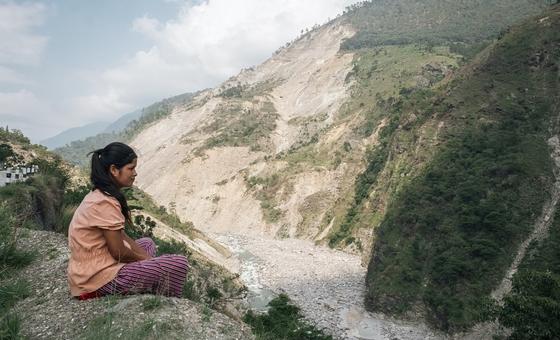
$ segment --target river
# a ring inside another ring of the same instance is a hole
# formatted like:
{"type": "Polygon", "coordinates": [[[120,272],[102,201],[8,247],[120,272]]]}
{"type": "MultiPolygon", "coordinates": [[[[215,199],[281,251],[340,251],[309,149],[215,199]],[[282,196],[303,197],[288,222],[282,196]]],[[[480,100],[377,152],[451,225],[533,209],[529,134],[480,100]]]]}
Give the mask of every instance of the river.
{"type": "Polygon", "coordinates": [[[361,266],[359,256],[354,255],[315,245],[309,241],[294,239],[286,239],[280,240],[256,238],[234,234],[214,234],[210,236],[229,248],[240,262],[240,277],[248,288],[248,303],[253,309],[264,311],[268,302],[280,293],[286,293],[295,304],[300,307],[305,318],[312,324],[339,339],[440,339],[444,337],[432,331],[422,324],[399,321],[380,314],[367,312],[363,306],[365,294],[365,268],[361,266]]]}

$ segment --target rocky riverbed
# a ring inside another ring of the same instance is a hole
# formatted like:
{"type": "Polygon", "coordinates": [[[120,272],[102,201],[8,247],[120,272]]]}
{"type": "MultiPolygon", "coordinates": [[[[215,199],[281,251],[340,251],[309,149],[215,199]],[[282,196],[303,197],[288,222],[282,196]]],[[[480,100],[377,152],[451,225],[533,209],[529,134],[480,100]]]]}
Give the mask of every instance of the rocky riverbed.
{"type": "Polygon", "coordinates": [[[301,309],[307,319],[321,329],[338,339],[441,339],[445,337],[432,331],[424,325],[398,321],[379,314],[368,313],[363,307],[365,292],[365,268],[360,265],[360,257],[324,247],[319,247],[308,241],[295,239],[275,240],[249,237],[232,234],[213,234],[213,238],[229,247],[241,262],[241,277],[249,288],[251,304],[258,307],[272,298],[273,294],[286,293],[301,309]]]}

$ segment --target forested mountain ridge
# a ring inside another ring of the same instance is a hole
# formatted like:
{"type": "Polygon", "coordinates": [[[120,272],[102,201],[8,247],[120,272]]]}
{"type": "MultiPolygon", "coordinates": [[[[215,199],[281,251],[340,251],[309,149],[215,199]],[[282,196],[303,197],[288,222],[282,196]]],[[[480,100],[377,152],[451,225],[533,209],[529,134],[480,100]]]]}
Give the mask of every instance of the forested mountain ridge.
{"type": "Polygon", "coordinates": [[[40,144],[52,149],[63,146],[72,141],[80,140],[85,138],[99,133],[107,127],[109,123],[105,122],[95,122],[83,126],[71,128],[63,131],[56,135],[40,141],[40,144]]]}
{"type": "MultiPolygon", "coordinates": [[[[516,254],[520,244],[529,235],[547,200],[554,180],[551,153],[547,140],[558,135],[558,113],[560,101],[560,6],[555,6],[549,11],[512,28],[453,80],[419,102],[413,93],[393,108],[393,112],[401,124],[414,114],[416,121],[439,120],[444,128],[440,132],[440,143],[432,159],[392,199],[374,236],[372,257],[369,264],[367,281],[368,289],[366,304],[370,309],[398,314],[423,315],[437,327],[450,331],[461,330],[477,322],[493,290],[498,285],[516,254]]],[[[407,132],[397,130],[389,138],[389,154],[405,147],[399,141],[399,136],[407,132]]],[[[384,162],[390,164],[390,155],[384,162]]]]}
{"type": "Polygon", "coordinates": [[[357,34],[343,43],[342,48],[350,50],[386,45],[424,44],[433,46],[444,45],[450,45],[462,54],[473,55],[473,51],[469,51],[472,45],[477,46],[489,42],[497,36],[508,26],[526,17],[537,14],[551,4],[553,1],[542,1],[520,0],[513,1],[503,0],[495,0],[491,1],[475,0],[442,1],[438,0],[414,1],[402,2],[402,1],[378,0],[360,3],[349,7],[345,19],[357,29],[357,34]]]}

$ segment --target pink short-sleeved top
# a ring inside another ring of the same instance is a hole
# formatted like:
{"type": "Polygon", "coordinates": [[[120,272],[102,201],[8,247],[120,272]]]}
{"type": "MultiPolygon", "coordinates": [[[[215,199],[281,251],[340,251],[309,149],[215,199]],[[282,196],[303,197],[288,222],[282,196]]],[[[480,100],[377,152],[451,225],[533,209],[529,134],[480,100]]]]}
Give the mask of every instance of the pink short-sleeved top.
{"type": "Polygon", "coordinates": [[[118,272],[124,265],[113,258],[109,251],[102,229],[115,230],[123,229],[125,221],[119,202],[113,197],[107,195],[96,189],[85,196],[83,200],[75,212],[69,226],[68,237],[70,256],[68,267],[68,280],[72,296],[77,296],[95,291],[115,278],[118,272]]]}

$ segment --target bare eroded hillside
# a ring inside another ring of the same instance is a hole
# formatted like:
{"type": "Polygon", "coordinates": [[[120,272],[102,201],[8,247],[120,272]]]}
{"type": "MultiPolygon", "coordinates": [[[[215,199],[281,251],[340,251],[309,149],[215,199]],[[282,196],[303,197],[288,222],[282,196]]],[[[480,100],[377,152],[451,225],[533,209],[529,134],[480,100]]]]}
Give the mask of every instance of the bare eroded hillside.
{"type": "Polygon", "coordinates": [[[336,188],[345,172],[344,167],[326,171],[304,171],[294,177],[292,188],[276,205],[283,218],[266,221],[266,206],[248,186],[249,177],[283,170],[287,163],[267,161],[298,143],[306,143],[310,137],[309,130],[318,131],[330,125],[334,116],[347,96],[350,85],[345,79],[352,66],[353,54],[339,54],[341,41],[354,33],[349,28],[338,24],[332,24],[307,34],[287,48],[283,49],[260,66],[243,71],[218,88],[201,93],[188,107],[177,107],[172,115],[144,130],[131,144],[140,151],[138,184],[160,203],[177,212],[182,218],[190,220],[201,230],[228,231],[274,235],[283,225],[292,235],[303,218],[298,211],[304,207],[307,197],[314,195],[336,195],[336,188]],[[208,145],[209,139],[216,140],[216,131],[237,128],[230,123],[240,119],[244,112],[253,111],[259,113],[266,108],[275,115],[270,129],[265,137],[254,140],[263,148],[227,142],[208,145]],[[239,88],[243,93],[238,96],[227,94],[239,88]]]}

